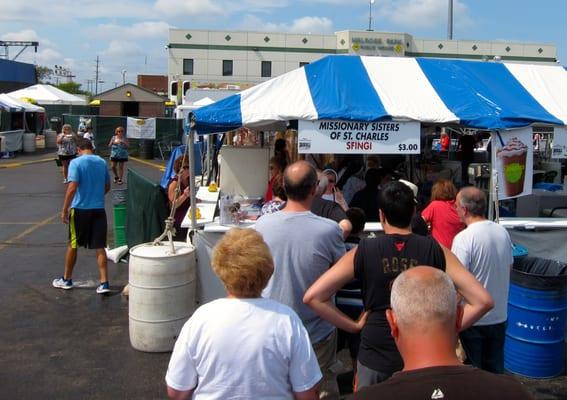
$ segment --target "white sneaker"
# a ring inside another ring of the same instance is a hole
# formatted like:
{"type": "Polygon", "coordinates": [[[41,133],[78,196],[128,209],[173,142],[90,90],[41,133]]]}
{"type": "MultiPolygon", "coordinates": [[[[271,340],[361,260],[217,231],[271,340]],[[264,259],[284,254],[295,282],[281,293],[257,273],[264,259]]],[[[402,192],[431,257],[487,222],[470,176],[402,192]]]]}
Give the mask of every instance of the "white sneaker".
{"type": "Polygon", "coordinates": [[[68,290],[73,288],[72,278],[67,280],[63,278],[65,277],[59,277],[61,278],[54,279],[52,283],[52,287],[68,290]]]}
{"type": "Polygon", "coordinates": [[[96,290],[96,293],[101,294],[107,293],[111,291],[108,282],[104,282],[99,285],[96,290]]]}

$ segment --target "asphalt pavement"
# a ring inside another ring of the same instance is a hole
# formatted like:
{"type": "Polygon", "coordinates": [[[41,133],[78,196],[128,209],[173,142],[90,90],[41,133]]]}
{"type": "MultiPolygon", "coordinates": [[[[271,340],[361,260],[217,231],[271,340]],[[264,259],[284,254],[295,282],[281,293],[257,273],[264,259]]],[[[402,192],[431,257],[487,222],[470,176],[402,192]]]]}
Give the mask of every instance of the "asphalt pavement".
{"type": "MultiPolygon", "coordinates": [[[[128,299],[120,294],[128,279],[128,264],[109,262],[110,294],[101,296],[94,292],[99,278],[93,250],[80,249],[73,277],[75,287],[68,291],[52,288],[51,283],[53,279],[62,275],[67,238],[66,226],[60,221],[59,215],[66,187],[54,159],[56,153],[44,150],[33,154],[20,154],[16,159],[0,160],[0,305],[0,397],[12,399],[160,399],[166,397],[164,378],[170,353],[142,353],[130,347],[128,328],[128,299]]],[[[538,399],[567,399],[567,376],[563,374],[557,378],[546,380],[519,378],[538,399]]],[[[148,178],[157,182],[162,173],[159,167],[163,162],[132,159],[127,166],[136,170],[148,178]]],[[[353,374],[346,373],[339,377],[341,391],[348,392],[353,374]]],[[[109,239],[112,244],[112,227],[111,196],[107,194],[106,205],[109,224],[109,239]]],[[[350,361],[344,350],[339,355],[347,371],[350,361]]],[[[119,189],[126,188],[127,182],[122,186],[112,186],[119,189]]]]}
{"type": "MultiPolygon", "coordinates": [[[[59,216],[66,187],[54,160],[54,153],[45,152],[0,161],[0,333],[0,389],[2,398],[19,399],[43,398],[48,399],[156,399],[165,397],[164,377],[170,353],[144,353],[134,350],[130,345],[128,331],[128,301],[120,292],[127,283],[128,265],[109,262],[109,276],[112,292],[103,296],[94,293],[99,277],[93,250],[80,249],[73,277],[75,288],[67,291],[53,288],[50,281],[62,275],[67,232],[59,216]]],[[[160,169],[132,160],[127,164],[149,178],[157,180],[161,174],[160,169]]],[[[110,194],[106,203],[110,233],[112,220],[110,194]]]]}

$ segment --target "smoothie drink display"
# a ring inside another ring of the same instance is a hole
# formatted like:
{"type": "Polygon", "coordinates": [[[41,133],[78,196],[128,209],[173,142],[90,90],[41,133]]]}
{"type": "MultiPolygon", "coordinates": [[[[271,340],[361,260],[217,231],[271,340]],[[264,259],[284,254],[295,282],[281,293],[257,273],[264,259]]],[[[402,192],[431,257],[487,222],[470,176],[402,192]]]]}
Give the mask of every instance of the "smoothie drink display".
{"type": "Polygon", "coordinates": [[[502,178],[506,196],[514,196],[518,195],[524,191],[525,172],[526,166],[526,160],[528,149],[527,145],[516,137],[513,137],[501,148],[497,152],[497,157],[501,163],[502,178]]]}

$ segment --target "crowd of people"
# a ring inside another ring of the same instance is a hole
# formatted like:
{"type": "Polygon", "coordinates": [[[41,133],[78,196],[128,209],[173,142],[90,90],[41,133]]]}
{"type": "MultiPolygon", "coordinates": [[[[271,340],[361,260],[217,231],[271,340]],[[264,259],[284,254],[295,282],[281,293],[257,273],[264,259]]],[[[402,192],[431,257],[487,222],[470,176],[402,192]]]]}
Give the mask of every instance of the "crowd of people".
{"type": "Polygon", "coordinates": [[[341,333],[347,335],[355,369],[354,398],[488,398],[532,398],[515,379],[503,375],[503,347],[509,274],[512,263],[512,246],[507,231],[485,219],[486,202],[485,193],[475,187],[465,187],[458,191],[451,182],[436,182],[429,206],[416,216],[417,187],[409,182],[395,179],[390,173],[373,166],[364,175],[371,187],[357,196],[365,188],[359,187],[345,207],[336,184],[341,178],[335,171],[317,170],[307,161],[299,161],[281,168],[271,176],[272,204],[257,221],[254,230],[233,229],[216,245],[213,255],[213,269],[226,288],[227,297],[202,306],[186,323],[175,345],[166,376],[169,397],[177,399],[192,398],[338,398],[337,371],[337,341],[341,333]],[[359,288],[364,307],[355,316],[337,307],[334,300],[337,293],[349,284],[359,288]],[[372,219],[381,222],[384,234],[373,237],[362,235],[364,221],[372,219]],[[468,366],[462,365],[456,354],[458,338],[466,353],[468,366]],[[425,227],[425,232],[415,233],[420,223],[425,227]],[[361,207],[350,207],[358,197],[361,207]]]}
{"type": "MultiPolygon", "coordinates": [[[[269,163],[272,171],[269,184],[270,194],[254,229],[233,229],[215,247],[211,266],[227,290],[227,297],[201,306],[183,327],[175,346],[165,378],[170,398],[262,398],[331,399],[339,397],[337,349],[338,340],[348,342],[353,365],[355,398],[509,398],[522,399],[531,397],[515,380],[502,376],[510,268],[513,262],[512,245],[506,229],[486,219],[486,195],[476,187],[456,188],[452,182],[440,179],[433,186],[429,204],[418,214],[418,187],[370,161],[362,174],[345,176],[330,168],[318,170],[307,161],[290,162],[283,143],[269,163]],[[335,297],[345,288],[358,290],[364,307],[356,314],[336,306],[335,297]],[[372,237],[363,235],[365,221],[380,221],[384,234],[372,237]],[[468,366],[462,365],[455,353],[458,338],[466,354],[468,366]],[[339,187],[350,188],[346,197],[339,187]]],[[[93,136],[80,137],[66,124],[57,140],[64,179],[68,184],[60,219],[69,226],[69,240],[62,277],[53,280],[54,288],[73,289],[72,275],[79,245],[95,250],[101,280],[96,293],[110,292],[105,254],[107,226],[103,198],[110,189],[111,180],[105,160],[94,154],[93,136]]],[[[168,186],[169,201],[176,210],[174,225],[178,228],[190,205],[188,163],[184,155],[174,161],[175,176],[168,186]]],[[[123,163],[128,160],[128,143],[120,126],[109,143],[115,184],[123,183],[123,163]]]]}

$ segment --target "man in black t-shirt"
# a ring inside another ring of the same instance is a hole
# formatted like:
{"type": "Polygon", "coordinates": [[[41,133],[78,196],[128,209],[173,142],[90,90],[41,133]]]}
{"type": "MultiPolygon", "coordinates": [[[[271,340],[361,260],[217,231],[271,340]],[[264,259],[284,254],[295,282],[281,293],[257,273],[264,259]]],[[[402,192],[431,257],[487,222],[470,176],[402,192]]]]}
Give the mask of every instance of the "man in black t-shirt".
{"type": "Polygon", "coordinates": [[[358,386],[363,387],[385,380],[393,373],[402,369],[403,362],[391,336],[384,312],[390,305],[390,288],[393,281],[401,272],[418,265],[428,265],[444,270],[446,265],[445,256],[442,248],[435,240],[411,233],[410,226],[415,207],[414,193],[404,182],[391,182],[384,186],[380,194],[380,219],[385,227],[385,234],[375,238],[365,239],[360,242],[354,261],[354,274],[357,280],[361,282],[364,305],[366,310],[370,311],[367,322],[362,330],[358,362],[358,386]]]}
{"type": "Polygon", "coordinates": [[[390,305],[390,284],[401,272],[418,265],[429,265],[442,270],[446,270],[467,303],[464,309],[463,328],[467,328],[493,307],[492,299],[488,293],[448,249],[441,247],[433,238],[416,235],[411,232],[410,222],[415,211],[414,195],[411,189],[403,183],[395,181],[387,183],[380,192],[379,202],[380,206],[379,215],[385,234],[374,238],[363,239],[357,248],[350,251],[308,289],[303,300],[323,318],[345,331],[355,333],[362,330],[357,373],[358,387],[364,387],[385,380],[395,372],[401,370],[403,362],[390,333],[385,314],[390,305]],[[355,322],[335,307],[331,300],[334,294],[353,278],[357,278],[361,284],[365,313],[355,322]]]}
{"type": "Polygon", "coordinates": [[[463,310],[459,304],[454,284],[448,276],[439,270],[429,267],[421,266],[404,272],[395,279],[391,291],[391,309],[386,311],[387,320],[395,342],[403,358],[405,368],[384,382],[364,388],[354,395],[354,399],[382,399],[386,400],[425,399],[495,400],[505,399],[524,400],[533,398],[526,389],[512,377],[494,374],[469,366],[462,365],[456,356],[457,334],[461,325],[463,310]]]}

